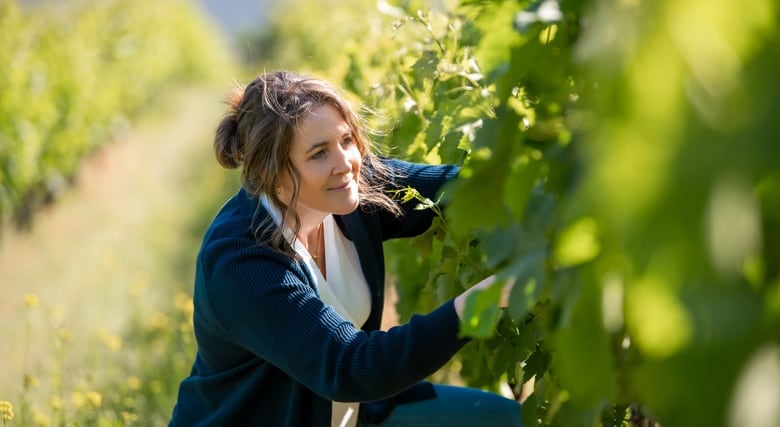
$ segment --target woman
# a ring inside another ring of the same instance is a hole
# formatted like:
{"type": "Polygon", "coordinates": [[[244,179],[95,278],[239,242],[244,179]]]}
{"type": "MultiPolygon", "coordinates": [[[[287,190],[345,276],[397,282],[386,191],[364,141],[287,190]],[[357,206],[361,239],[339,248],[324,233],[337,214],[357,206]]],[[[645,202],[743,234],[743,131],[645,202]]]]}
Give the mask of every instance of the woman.
{"type": "Polygon", "coordinates": [[[216,129],[215,148],[218,161],[227,168],[242,168],[242,189],[224,205],[207,230],[196,264],[194,329],[199,349],[190,376],[182,381],[171,426],[220,425],[318,426],[323,425],[456,425],[520,425],[519,403],[479,390],[433,385],[421,381],[441,367],[468,341],[459,337],[460,318],[468,292],[492,284],[491,277],[428,314],[414,316],[409,323],[380,332],[384,293],[383,240],[419,235],[431,225],[432,213],[428,210],[414,210],[414,203],[396,204],[387,191],[410,186],[433,199],[443,184],[458,174],[453,166],[428,166],[378,158],[371,153],[360,119],[332,85],[285,71],[263,74],[230,99],[231,109],[216,129]]]}

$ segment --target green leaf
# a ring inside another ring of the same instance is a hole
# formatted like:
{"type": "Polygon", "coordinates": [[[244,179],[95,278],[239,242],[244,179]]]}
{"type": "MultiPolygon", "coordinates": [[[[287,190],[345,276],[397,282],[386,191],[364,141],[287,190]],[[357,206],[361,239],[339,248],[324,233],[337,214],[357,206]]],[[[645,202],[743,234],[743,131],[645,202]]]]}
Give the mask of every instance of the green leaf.
{"type": "Polygon", "coordinates": [[[476,229],[489,230],[503,224],[507,224],[509,219],[502,195],[506,186],[505,178],[508,174],[509,164],[518,142],[517,115],[500,107],[496,113],[500,120],[489,120],[477,134],[477,139],[474,144],[475,149],[469,163],[465,166],[460,178],[453,184],[449,203],[448,216],[455,229],[464,231],[476,229]]]}
{"type": "Polygon", "coordinates": [[[520,247],[519,243],[524,236],[519,224],[512,224],[505,227],[499,227],[489,231],[484,231],[479,234],[480,244],[485,254],[485,264],[488,268],[495,269],[504,266],[510,261],[520,256],[520,247]]]}
{"type": "Polygon", "coordinates": [[[496,376],[507,375],[507,381],[511,383],[517,382],[516,374],[517,370],[515,369],[516,365],[520,363],[518,360],[518,352],[516,348],[510,344],[505,344],[499,346],[493,356],[489,361],[489,365],[491,369],[496,376]]]}
{"type": "Polygon", "coordinates": [[[440,142],[445,128],[445,123],[443,118],[435,117],[430,123],[425,132],[425,144],[428,150],[429,151],[433,150],[440,142]]]}
{"type": "Polygon", "coordinates": [[[495,333],[495,328],[499,318],[500,310],[498,306],[498,302],[500,298],[503,281],[497,281],[493,285],[486,289],[475,291],[469,295],[466,299],[461,327],[461,332],[463,335],[481,339],[492,337],[495,333]]]}
{"type": "Polygon", "coordinates": [[[420,256],[424,258],[431,256],[433,249],[433,238],[441,239],[440,235],[444,235],[444,231],[441,227],[441,223],[436,221],[439,218],[436,218],[429,229],[422,234],[411,239],[410,245],[418,251],[420,256]]]}
{"type": "Polygon", "coordinates": [[[510,48],[522,40],[521,36],[513,29],[512,20],[518,9],[517,1],[502,2],[497,6],[491,5],[482,9],[476,23],[480,31],[481,39],[475,54],[484,70],[491,71],[499,69],[509,58],[510,48]]]}
{"type": "Polygon", "coordinates": [[[552,361],[552,355],[546,351],[541,346],[537,346],[535,351],[531,354],[525,362],[523,370],[524,372],[522,382],[525,383],[535,376],[538,380],[547,373],[552,361]]]}
{"type": "Polygon", "coordinates": [[[604,328],[602,320],[602,300],[600,288],[596,282],[583,280],[577,283],[570,283],[580,292],[572,292],[568,295],[569,305],[563,316],[563,321],[554,337],[555,355],[553,366],[563,388],[569,392],[573,402],[581,408],[594,408],[603,403],[613,401],[617,394],[617,379],[614,367],[615,362],[610,339],[604,328]]]}
{"type": "Polygon", "coordinates": [[[546,252],[545,248],[538,248],[528,253],[504,271],[516,278],[516,283],[512,290],[510,297],[509,313],[515,318],[523,318],[536,304],[543,289],[545,277],[544,263],[546,258],[546,252]]]}
{"type": "Polygon", "coordinates": [[[407,147],[406,152],[406,156],[414,160],[421,160],[425,158],[429,154],[429,150],[426,141],[427,135],[427,131],[428,127],[426,126],[424,129],[419,131],[411,142],[407,147]]]}
{"type": "Polygon", "coordinates": [[[436,79],[438,66],[439,64],[440,58],[435,51],[427,50],[423,52],[421,57],[413,64],[412,68],[415,73],[415,77],[419,80],[432,80],[436,79]]]}
{"type": "Polygon", "coordinates": [[[460,251],[459,253],[458,249],[450,245],[446,245],[442,247],[442,251],[441,254],[442,258],[446,258],[459,259],[460,251]]]}
{"type": "Polygon", "coordinates": [[[517,221],[522,221],[526,210],[528,201],[531,196],[532,190],[543,177],[542,162],[534,159],[527,153],[515,157],[510,164],[509,173],[506,179],[506,185],[504,193],[504,200],[510,211],[513,217],[517,221]]]}
{"type": "Polygon", "coordinates": [[[553,256],[556,264],[562,267],[569,267],[590,261],[598,255],[601,249],[600,243],[598,239],[598,223],[591,217],[584,217],[577,220],[559,233],[557,239],[553,252],[553,256]]]}
{"type": "Polygon", "coordinates": [[[452,258],[442,258],[438,269],[441,273],[446,275],[450,277],[454,276],[457,271],[458,267],[458,259],[452,258]]]}

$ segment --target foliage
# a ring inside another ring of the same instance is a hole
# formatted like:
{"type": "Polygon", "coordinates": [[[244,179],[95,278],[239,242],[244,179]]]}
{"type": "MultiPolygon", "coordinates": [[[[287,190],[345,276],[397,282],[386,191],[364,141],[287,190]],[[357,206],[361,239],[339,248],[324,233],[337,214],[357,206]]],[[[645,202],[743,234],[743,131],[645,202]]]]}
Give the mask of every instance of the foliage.
{"type": "MultiPolygon", "coordinates": [[[[495,294],[479,295],[470,303],[463,331],[478,338],[459,355],[460,376],[471,385],[496,389],[503,381],[515,386],[535,376],[535,391],[523,406],[525,425],[620,425],[641,411],[669,425],[771,425],[780,419],[774,404],[780,380],[780,302],[780,179],[777,112],[778,7],[768,0],[745,4],[722,1],[657,2],[592,0],[407,2],[377,2],[377,13],[353,15],[358,28],[329,27],[320,13],[307,14],[299,2],[290,2],[297,12],[269,29],[277,49],[287,54],[276,66],[312,69],[339,81],[379,113],[373,125],[389,130],[379,144],[388,152],[411,160],[462,164],[462,174],[438,202],[447,214],[410,245],[389,243],[389,265],[399,292],[402,318],[441,303],[490,273],[517,280],[509,310],[497,310],[495,294]],[[294,57],[285,46],[304,40],[310,43],[306,55],[316,55],[317,63],[294,57]],[[751,373],[769,365],[771,374],[762,380],[751,373]]],[[[349,15],[352,2],[341,2],[342,19],[349,15]]]]}
{"type": "Polygon", "coordinates": [[[83,158],[127,127],[127,120],[150,99],[167,86],[187,81],[208,79],[218,75],[230,63],[216,33],[187,1],[113,0],[96,3],[83,0],[75,0],[23,6],[13,0],[0,0],[0,66],[4,87],[0,95],[0,221],[15,215],[16,222],[24,226],[38,205],[58,195],[68,182],[75,179],[78,167],[83,158]]]}

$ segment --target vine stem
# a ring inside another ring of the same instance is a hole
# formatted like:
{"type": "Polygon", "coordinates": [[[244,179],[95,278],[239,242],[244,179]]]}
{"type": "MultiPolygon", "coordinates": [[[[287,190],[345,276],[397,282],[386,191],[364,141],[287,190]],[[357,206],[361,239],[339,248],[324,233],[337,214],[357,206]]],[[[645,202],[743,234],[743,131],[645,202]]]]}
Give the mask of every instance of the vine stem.
{"type": "Polygon", "coordinates": [[[446,53],[446,49],[437,36],[434,32],[428,20],[423,19],[422,15],[419,12],[418,15],[413,17],[416,21],[422,24],[430,35],[437,46],[442,53],[446,53]]]}
{"type": "MultiPolygon", "coordinates": [[[[449,235],[458,248],[462,248],[466,246],[464,243],[457,240],[449,228],[444,218],[444,215],[438,203],[438,201],[434,202],[424,197],[416,190],[412,188],[406,188],[408,189],[399,190],[395,193],[399,193],[403,191],[409,191],[413,196],[413,198],[417,200],[433,211],[435,215],[441,219],[441,227],[446,234],[449,235]]],[[[479,275],[483,277],[488,276],[469,255],[465,251],[462,255],[471,268],[479,275]]]]}

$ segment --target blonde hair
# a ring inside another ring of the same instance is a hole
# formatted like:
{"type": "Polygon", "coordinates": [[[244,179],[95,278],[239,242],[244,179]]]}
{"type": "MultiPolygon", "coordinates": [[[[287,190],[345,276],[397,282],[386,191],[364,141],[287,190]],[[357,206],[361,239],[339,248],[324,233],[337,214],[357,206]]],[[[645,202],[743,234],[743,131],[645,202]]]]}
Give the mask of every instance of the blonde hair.
{"type": "MultiPolygon", "coordinates": [[[[358,179],[358,191],[361,208],[376,207],[390,211],[399,217],[402,213],[398,205],[382,188],[391,179],[392,174],[371,151],[371,143],[367,136],[367,125],[334,86],[321,79],[306,77],[287,71],[277,71],[260,75],[244,88],[236,88],[227,99],[229,110],[217,127],[214,143],[215,154],[219,163],[224,167],[232,169],[241,167],[241,184],[247,192],[255,197],[265,194],[273,205],[280,211],[283,223],[292,224],[292,230],[296,235],[300,229],[300,220],[295,210],[300,188],[300,175],[291,162],[289,155],[295,132],[301,121],[311,110],[326,104],[335,107],[351,129],[363,162],[358,179]],[[285,173],[291,178],[293,189],[289,205],[279,199],[277,192],[281,178],[285,173]]],[[[277,226],[270,234],[262,232],[267,224],[256,224],[254,232],[259,243],[267,245],[280,252],[294,256],[294,252],[277,226]]]]}

